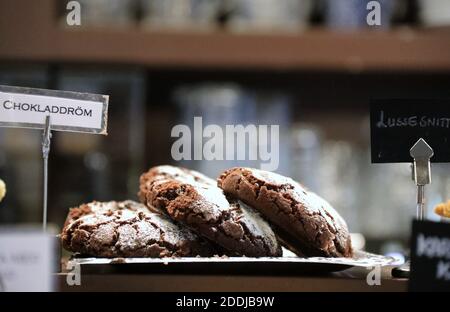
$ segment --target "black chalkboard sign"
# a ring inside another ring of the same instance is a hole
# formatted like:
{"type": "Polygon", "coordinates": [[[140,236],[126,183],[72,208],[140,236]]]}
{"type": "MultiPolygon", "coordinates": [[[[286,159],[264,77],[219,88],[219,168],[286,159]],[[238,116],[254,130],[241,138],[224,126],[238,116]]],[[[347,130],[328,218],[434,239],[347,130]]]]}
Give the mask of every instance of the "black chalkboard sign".
{"type": "Polygon", "coordinates": [[[450,291],[450,223],[423,221],[419,221],[413,220],[411,248],[411,269],[409,287],[411,291],[450,291]]]}
{"type": "Polygon", "coordinates": [[[373,100],[370,104],[371,142],[371,155],[372,163],[413,162],[409,152],[411,147],[422,137],[434,150],[434,155],[431,159],[432,162],[450,162],[450,100],[422,99],[418,100],[396,99],[373,100]]]}

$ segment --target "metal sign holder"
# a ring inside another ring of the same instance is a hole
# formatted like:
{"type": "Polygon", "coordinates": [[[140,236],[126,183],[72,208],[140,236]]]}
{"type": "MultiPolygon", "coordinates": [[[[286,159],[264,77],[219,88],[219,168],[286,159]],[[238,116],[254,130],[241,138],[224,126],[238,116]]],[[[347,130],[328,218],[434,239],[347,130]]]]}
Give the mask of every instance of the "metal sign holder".
{"type": "Polygon", "coordinates": [[[47,213],[48,181],[48,161],[50,149],[51,137],[52,137],[51,130],[51,118],[48,114],[45,119],[45,127],[43,131],[42,140],[42,144],[43,166],[43,230],[46,231],[47,227],[47,213]]]}
{"type": "MultiPolygon", "coordinates": [[[[417,187],[417,203],[416,218],[421,221],[425,219],[427,214],[425,195],[425,185],[431,184],[431,163],[430,159],[433,157],[434,153],[433,149],[431,148],[423,138],[420,138],[413,146],[410,150],[410,154],[413,159],[413,162],[411,166],[412,174],[412,179],[415,183],[417,187]]],[[[410,273],[410,261],[407,261],[406,263],[392,270],[392,276],[408,278],[410,273]]]]}
{"type": "Polygon", "coordinates": [[[414,145],[410,151],[411,158],[412,156],[414,160],[412,167],[412,177],[415,182],[417,186],[417,216],[416,214],[418,220],[423,220],[426,218],[425,195],[425,185],[430,184],[431,182],[431,164],[430,160],[434,154],[433,150],[422,137],[414,145]]]}
{"type": "Polygon", "coordinates": [[[42,225],[44,232],[47,228],[48,184],[48,164],[51,139],[52,135],[51,130],[58,131],[66,131],[83,133],[107,135],[107,116],[109,96],[105,95],[56,90],[39,89],[33,88],[0,85],[0,97],[2,104],[0,107],[0,127],[14,127],[36,129],[43,130],[42,139],[43,174],[43,200],[42,225]],[[51,121],[50,113],[54,117],[51,121]],[[43,117],[44,123],[41,122],[43,117]]]}

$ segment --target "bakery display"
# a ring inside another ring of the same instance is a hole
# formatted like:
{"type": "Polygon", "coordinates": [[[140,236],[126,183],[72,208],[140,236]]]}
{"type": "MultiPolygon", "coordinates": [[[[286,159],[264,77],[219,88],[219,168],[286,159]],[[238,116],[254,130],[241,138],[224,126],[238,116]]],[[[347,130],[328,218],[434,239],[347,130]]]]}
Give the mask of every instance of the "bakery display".
{"type": "Polygon", "coordinates": [[[93,202],[71,209],[63,228],[61,239],[63,247],[69,251],[89,256],[110,258],[125,257],[207,257],[218,255],[256,257],[279,257],[283,255],[282,244],[301,257],[353,257],[350,236],[346,223],[328,202],[291,179],[277,174],[256,169],[237,167],[223,172],[216,181],[196,171],[174,166],[164,165],[153,167],[141,175],[138,194],[141,204],[130,200],[121,202],[93,202]]]}
{"type": "Polygon", "coordinates": [[[177,256],[182,257],[211,256],[216,253],[215,246],[197,235],[188,229],[173,222],[167,216],[150,211],[142,204],[131,201],[118,202],[112,201],[110,202],[93,202],[71,209],[64,226],[61,236],[62,245],[67,250],[85,255],[100,257],[166,257],[177,256]]]}
{"type": "Polygon", "coordinates": [[[236,197],[261,212],[268,221],[275,227],[275,231],[287,246],[299,255],[304,256],[347,257],[352,257],[351,239],[346,223],[328,202],[314,193],[309,191],[292,179],[273,173],[256,169],[237,167],[228,170],[221,174],[218,180],[218,186],[223,189],[225,193],[236,197]]]}
{"type": "Polygon", "coordinates": [[[226,197],[221,189],[217,187],[215,181],[195,171],[169,166],[158,166],[141,175],[139,196],[141,201],[150,207],[155,207],[162,210],[175,220],[188,226],[200,235],[221,246],[233,254],[252,257],[275,256],[281,256],[281,248],[271,227],[255,210],[242,202],[231,197],[226,197]]]}

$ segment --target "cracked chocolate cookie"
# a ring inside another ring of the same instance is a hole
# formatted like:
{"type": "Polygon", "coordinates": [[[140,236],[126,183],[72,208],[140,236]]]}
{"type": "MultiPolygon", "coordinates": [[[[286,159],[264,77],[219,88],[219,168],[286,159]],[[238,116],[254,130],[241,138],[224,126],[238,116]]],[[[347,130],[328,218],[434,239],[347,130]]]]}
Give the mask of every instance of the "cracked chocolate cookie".
{"type": "MultiPolygon", "coordinates": [[[[184,168],[167,165],[162,165],[151,168],[148,172],[141,175],[140,180],[140,189],[138,195],[142,203],[146,203],[146,198],[147,194],[151,191],[151,186],[158,181],[164,181],[176,179],[178,181],[188,184],[194,183],[195,184],[204,184],[212,186],[216,186],[217,185],[216,181],[198,172],[184,168]]],[[[150,205],[149,208],[152,209],[156,208],[150,205]]]]}
{"type": "Polygon", "coordinates": [[[226,198],[222,190],[216,186],[215,181],[197,172],[172,166],[159,166],[151,169],[140,177],[140,189],[139,196],[141,201],[151,207],[155,207],[165,212],[173,219],[188,226],[199,234],[218,244],[233,254],[252,257],[281,256],[281,248],[272,230],[266,221],[252,208],[240,201],[232,198],[226,198]]]}
{"type": "Polygon", "coordinates": [[[96,257],[166,257],[177,256],[182,257],[199,256],[211,256],[215,254],[215,246],[186,228],[176,224],[165,215],[149,211],[144,205],[131,201],[118,202],[112,201],[110,202],[94,202],[71,209],[64,226],[61,236],[62,245],[66,250],[96,257]]]}
{"type": "Polygon", "coordinates": [[[273,173],[256,169],[237,167],[228,170],[221,174],[218,180],[218,186],[223,189],[226,194],[232,195],[258,210],[274,227],[276,233],[286,245],[300,256],[350,257],[352,252],[350,237],[346,223],[338,213],[333,209],[329,203],[314,193],[307,190],[298,183],[289,178],[273,173]]]}

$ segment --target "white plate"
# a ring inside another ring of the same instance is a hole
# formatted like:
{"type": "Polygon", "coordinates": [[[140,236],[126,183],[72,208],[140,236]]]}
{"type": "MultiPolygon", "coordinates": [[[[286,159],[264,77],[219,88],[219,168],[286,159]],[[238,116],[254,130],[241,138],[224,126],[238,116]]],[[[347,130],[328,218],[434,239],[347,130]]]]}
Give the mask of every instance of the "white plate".
{"type": "Polygon", "coordinates": [[[69,261],[79,264],[83,273],[147,273],[200,274],[231,274],[254,275],[291,275],[309,273],[324,273],[340,271],[352,267],[363,267],[386,266],[391,264],[395,261],[393,258],[360,251],[356,251],[353,258],[335,258],[313,257],[306,258],[294,257],[264,257],[260,258],[240,257],[213,257],[209,258],[201,257],[177,258],[82,258],[74,257],[69,261]]]}

